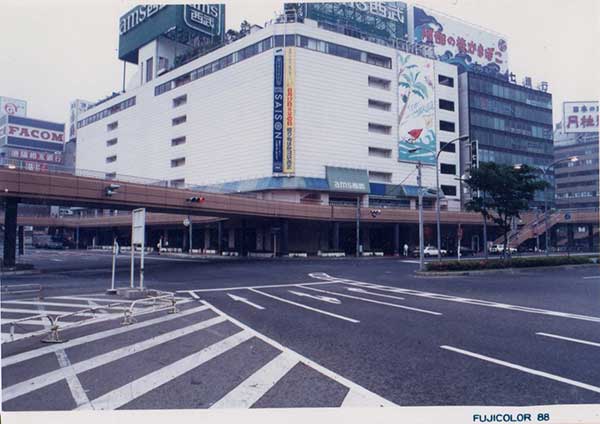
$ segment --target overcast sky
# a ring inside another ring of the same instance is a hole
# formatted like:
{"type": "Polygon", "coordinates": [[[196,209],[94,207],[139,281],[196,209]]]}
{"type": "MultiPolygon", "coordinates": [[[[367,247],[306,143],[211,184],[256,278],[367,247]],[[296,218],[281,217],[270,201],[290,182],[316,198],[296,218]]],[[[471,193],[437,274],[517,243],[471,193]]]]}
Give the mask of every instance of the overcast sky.
{"type": "MultiPolygon", "coordinates": [[[[125,0],[1,0],[0,75],[0,95],[28,100],[28,116],[36,118],[64,122],[68,121],[68,107],[71,100],[78,98],[96,101],[122,88],[122,63],[117,60],[119,16],[140,2],[125,0]]],[[[540,81],[549,81],[549,91],[554,95],[554,122],[560,121],[563,100],[597,100],[600,96],[600,82],[598,41],[600,37],[600,0],[419,0],[419,4],[506,35],[509,43],[509,66],[520,82],[525,75],[533,77],[534,86],[540,81]]],[[[283,0],[231,0],[227,3],[227,28],[238,28],[243,19],[261,25],[283,7],[283,0]]],[[[133,74],[134,66],[128,64],[129,76],[133,74]]]]}

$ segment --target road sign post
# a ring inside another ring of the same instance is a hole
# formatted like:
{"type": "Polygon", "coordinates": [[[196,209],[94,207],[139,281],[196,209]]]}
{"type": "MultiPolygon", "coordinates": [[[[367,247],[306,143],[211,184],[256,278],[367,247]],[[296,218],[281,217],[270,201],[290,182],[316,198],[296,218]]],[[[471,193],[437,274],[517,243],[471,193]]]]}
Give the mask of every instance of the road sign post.
{"type": "Polygon", "coordinates": [[[140,273],[140,284],[139,286],[140,290],[144,290],[144,268],[145,234],[145,226],[146,210],[142,208],[133,211],[132,216],[132,229],[131,252],[131,276],[130,287],[134,288],[134,271],[135,251],[136,245],[141,245],[140,273]]]}

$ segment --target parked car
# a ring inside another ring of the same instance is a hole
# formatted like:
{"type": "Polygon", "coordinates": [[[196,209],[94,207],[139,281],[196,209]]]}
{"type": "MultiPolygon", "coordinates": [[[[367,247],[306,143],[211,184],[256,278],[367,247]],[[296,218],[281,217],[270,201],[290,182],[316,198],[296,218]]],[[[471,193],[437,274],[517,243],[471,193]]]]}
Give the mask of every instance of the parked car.
{"type": "MultiPolygon", "coordinates": [[[[496,244],[491,247],[489,253],[496,254],[502,254],[504,251],[504,245],[502,244],[496,244]]],[[[510,254],[517,253],[517,249],[513,247],[509,247],[507,250],[510,254]]]]}
{"type": "MultiPolygon", "coordinates": [[[[424,249],[424,256],[427,257],[437,257],[438,255],[438,251],[437,247],[431,246],[426,246],[424,249]]],[[[447,250],[441,249],[440,250],[441,256],[445,256],[448,254],[447,250]]]]}
{"type": "MultiPolygon", "coordinates": [[[[460,247],[461,257],[472,256],[475,254],[474,250],[470,248],[463,246],[460,247]]],[[[450,249],[448,253],[450,257],[451,256],[457,256],[457,249],[450,249]]]]}

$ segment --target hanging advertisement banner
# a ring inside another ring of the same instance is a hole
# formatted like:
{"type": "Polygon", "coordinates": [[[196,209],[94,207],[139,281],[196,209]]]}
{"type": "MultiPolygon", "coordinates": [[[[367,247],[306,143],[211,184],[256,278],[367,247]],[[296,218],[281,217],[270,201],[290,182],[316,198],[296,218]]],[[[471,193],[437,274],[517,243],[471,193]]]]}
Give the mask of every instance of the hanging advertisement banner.
{"type": "Polygon", "coordinates": [[[282,50],[274,55],[274,79],[273,102],[273,173],[279,173],[283,172],[283,150],[284,128],[284,58],[282,50]]]}
{"type": "Polygon", "coordinates": [[[490,74],[498,74],[508,77],[508,49],[506,39],[501,36],[434,11],[414,7],[414,42],[432,45],[436,56],[438,60],[459,66],[459,73],[466,70],[490,74]]]}
{"type": "Polygon", "coordinates": [[[294,47],[289,47],[285,49],[285,71],[284,84],[285,110],[284,119],[285,123],[284,127],[283,162],[283,172],[290,174],[295,172],[295,95],[295,56],[296,52],[294,47]]]}
{"type": "Polygon", "coordinates": [[[437,147],[436,136],[435,95],[434,82],[434,61],[414,55],[398,53],[398,60],[398,94],[400,111],[398,118],[398,161],[421,162],[425,164],[434,164],[437,147]]]}
{"type": "Polygon", "coordinates": [[[573,133],[598,132],[599,128],[599,102],[595,101],[582,101],[578,102],[563,102],[563,128],[565,133],[573,133]]]}

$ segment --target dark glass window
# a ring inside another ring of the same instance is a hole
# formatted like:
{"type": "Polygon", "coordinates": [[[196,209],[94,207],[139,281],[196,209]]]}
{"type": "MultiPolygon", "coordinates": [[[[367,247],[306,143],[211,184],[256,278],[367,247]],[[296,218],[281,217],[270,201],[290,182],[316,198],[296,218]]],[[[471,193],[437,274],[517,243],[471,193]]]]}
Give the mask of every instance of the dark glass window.
{"type": "Polygon", "coordinates": [[[146,82],[148,82],[152,80],[153,78],[153,58],[149,58],[146,62],[146,82]]]}
{"type": "Polygon", "coordinates": [[[441,99],[439,99],[439,108],[444,110],[451,111],[455,111],[455,103],[452,101],[441,99]]]}
{"type": "Polygon", "coordinates": [[[440,170],[441,174],[454,175],[456,175],[456,165],[452,164],[446,164],[442,163],[440,166],[440,170]]]}
{"type": "Polygon", "coordinates": [[[440,85],[443,85],[449,87],[454,87],[454,79],[451,77],[446,76],[442,75],[438,75],[438,81],[440,85]]]}
{"type": "Polygon", "coordinates": [[[440,142],[440,150],[444,150],[442,151],[447,152],[453,153],[456,152],[456,147],[455,143],[451,143],[451,144],[443,142],[440,142]]]}
{"type": "Polygon", "coordinates": [[[439,121],[440,129],[441,131],[454,132],[455,130],[455,123],[447,121],[441,120],[439,121]]]}
{"type": "Polygon", "coordinates": [[[456,186],[441,185],[441,189],[445,196],[456,196],[457,194],[457,190],[456,186]]]}

